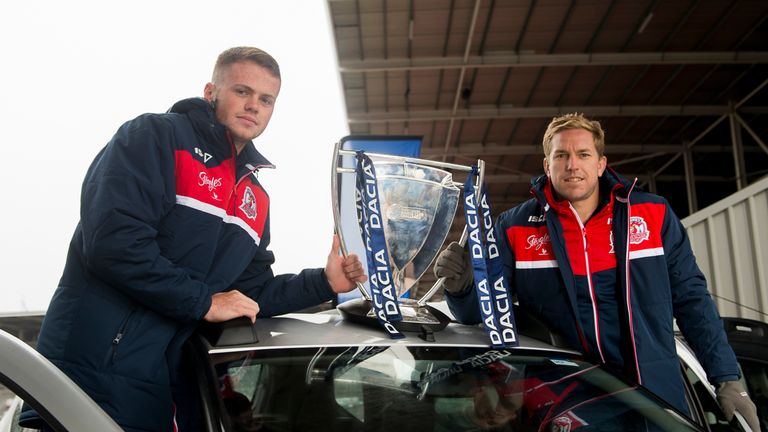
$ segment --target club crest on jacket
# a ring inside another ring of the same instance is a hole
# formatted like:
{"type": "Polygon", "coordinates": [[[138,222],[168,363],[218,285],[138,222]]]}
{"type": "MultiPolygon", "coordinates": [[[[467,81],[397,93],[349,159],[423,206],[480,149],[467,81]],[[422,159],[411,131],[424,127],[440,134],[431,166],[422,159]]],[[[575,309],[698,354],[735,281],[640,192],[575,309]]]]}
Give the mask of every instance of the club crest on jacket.
{"type": "Polygon", "coordinates": [[[246,187],[243,196],[241,205],[239,207],[245,214],[249,219],[255,220],[257,215],[255,194],[253,192],[250,187],[246,187]]]}
{"type": "Polygon", "coordinates": [[[643,218],[634,216],[630,218],[630,244],[639,244],[644,241],[649,239],[650,235],[647,224],[643,218]]]}

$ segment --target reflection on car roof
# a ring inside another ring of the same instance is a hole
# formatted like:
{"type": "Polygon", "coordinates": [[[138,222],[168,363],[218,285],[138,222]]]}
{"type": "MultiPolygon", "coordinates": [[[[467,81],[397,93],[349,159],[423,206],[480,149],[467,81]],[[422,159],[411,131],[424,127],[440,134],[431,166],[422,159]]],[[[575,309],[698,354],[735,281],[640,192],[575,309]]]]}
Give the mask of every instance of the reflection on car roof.
{"type": "MultiPolygon", "coordinates": [[[[378,328],[344,321],[336,310],[312,314],[293,313],[271,318],[258,318],[254,327],[259,342],[247,341],[240,343],[212,343],[211,353],[218,353],[242,351],[257,349],[275,349],[330,346],[371,345],[387,346],[392,345],[428,346],[489,347],[488,337],[482,327],[451,323],[444,330],[432,333],[434,341],[428,341],[421,337],[419,333],[407,332],[405,339],[390,339],[384,331],[378,328]]],[[[546,350],[579,355],[577,351],[553,347],[552,345],[521,335],[519,349],[546,350]]],[[[242,321],[239,326],[231,326],[222,330],[220,340],[231,337],[234,332],[243,331],[243,327],[249,325],[247,321],[242,321]]]]}

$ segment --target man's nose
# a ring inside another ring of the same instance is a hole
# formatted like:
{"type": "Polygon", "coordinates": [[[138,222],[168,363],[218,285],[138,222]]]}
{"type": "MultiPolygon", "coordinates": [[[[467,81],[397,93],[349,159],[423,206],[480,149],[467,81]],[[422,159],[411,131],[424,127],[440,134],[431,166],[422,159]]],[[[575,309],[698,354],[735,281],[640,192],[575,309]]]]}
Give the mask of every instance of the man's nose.
{"type": "Polygon", "coordinates": [[[576,169],[578,164],[577,163],[577,158],[573,155],[568,155],[566,162],[566,169],[570,171],[576,169]]]}
{"type": "Polygon", "coordinates": [[[258,96],[254,96],[247,99],[245,106],[246,111],[253,112],[258,112],[259,102],[258,96]]]}

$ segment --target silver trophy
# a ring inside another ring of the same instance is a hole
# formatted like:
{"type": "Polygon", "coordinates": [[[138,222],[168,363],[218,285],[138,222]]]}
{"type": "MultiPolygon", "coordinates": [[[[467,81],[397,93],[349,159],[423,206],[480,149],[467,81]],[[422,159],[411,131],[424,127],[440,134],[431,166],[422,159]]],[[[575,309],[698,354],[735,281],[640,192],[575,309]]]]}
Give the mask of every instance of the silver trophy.
{"type": "MultiPolygon", "coordinates": [[[[391,323],[400,331],[423,331],[425,327],[434,330],[443,329],[450,320],[446,315],[425,303],[442,286],[443,278],[439,279],[420,299],[413,298],[413,289],[421,277],[431,266],[447,238],[460,201],[462,183],[455,182],[451,171],[469,173],[472,167],[434,161],[376,153],[365,152],[375,166],[383,228],[395,290],[397,295],[402,320],[391,323]],[[401,297],[410,292],[408,298],[401,297]]],[[[340,238],[344,256],[354,251],[365,264],[365,251],[357,218],[354,183],[356,174],[356,151],[341,150],[341,143],[337,143],[334,149],[332,175],[332,197],[336,231],[340,238]]],[[[371,295],[365,284],[357,283],[362,297],[342,303],[337,307],[346,319],[366,323],[376,323],[376,317],[371,301],[371,295]]],[[[480,180],[482,182],[483,164],[479,160],[480,180]]],[[[460,241],[465,243],[466,227],[460,241]]]]}

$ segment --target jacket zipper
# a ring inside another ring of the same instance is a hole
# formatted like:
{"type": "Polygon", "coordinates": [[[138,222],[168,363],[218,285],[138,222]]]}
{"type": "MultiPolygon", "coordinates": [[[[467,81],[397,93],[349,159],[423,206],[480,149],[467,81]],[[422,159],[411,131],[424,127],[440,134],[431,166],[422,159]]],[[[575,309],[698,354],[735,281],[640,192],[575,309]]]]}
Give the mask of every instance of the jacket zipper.
{"type": "Polygon", "coordinates": [[[595,333],[596,343],[601,360],[604,364],[605,361],[601,346],[601,342],[599,325],[597,304],[595,298],[594,287],[592,282],[589,257],[587,249],[587,234],[586,229],[581,220],[578,214],[572,205],[568,204],[575,217],[579,225],[582,235],[583,247],[587,278],[589,292],[592,304],[593,314],[593,318],[595,333]]]}
{"type": "Polygon", "coordinates": [[[231,191],[230,197],[230,201],[232,204],[232,211],[231,215],[235,216],[237,209],[237,204],[236,200],[237,196],[236,190],[238,185],[242,182],[242,180],[256,172],[261,168],[275,168],[275,166],[271,164],[262,164],[254,166],[249,164],[245,164],[250,171],[237,179],[237,161],[238,153],[233,141],[232,140],[230,132],[227,130],[227,139],[230,144],[232,154],[235,162],[234,167],[234,176],[236,181],[231,191]]]}
{"type": "Polygon", "coordinates": [[[626,249],[625,254],[625,279],[627,308],[630,335],[632,344],[635,366],[637,375],[638,383],[642,385],[642,379],[639,367],[635,337],[631,304],[630,269],[630,254],[631,214],[630,195],[637,181],[637,178],[635,178],[627,194],[626,199],[627,212],[625,245],[626,249]]]}
{"type": "Polygon", "coordinates": [[[135,309],[132,309],[124,320],[121,324],[116,335],[112,341],[112,362],[113,364],[117,361],[118,347],[124,336],[126,329],[131,317],[135,313],[135,309]]]}

